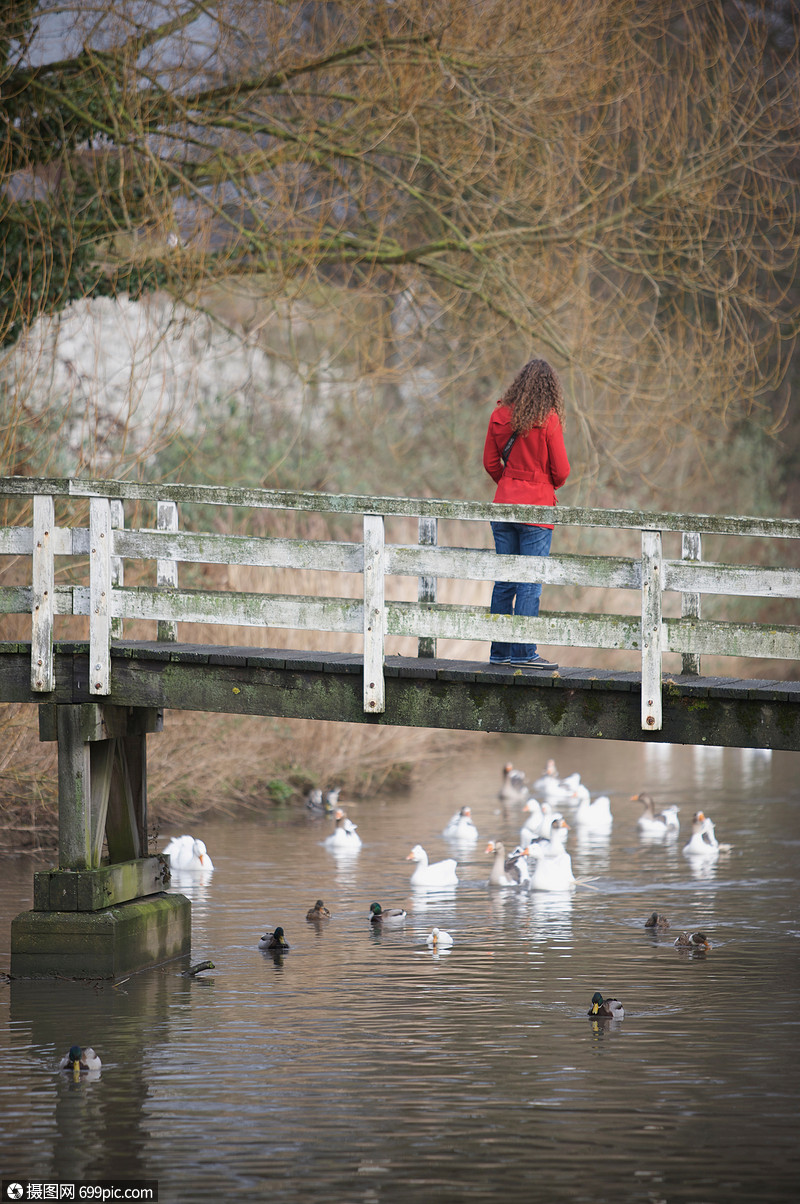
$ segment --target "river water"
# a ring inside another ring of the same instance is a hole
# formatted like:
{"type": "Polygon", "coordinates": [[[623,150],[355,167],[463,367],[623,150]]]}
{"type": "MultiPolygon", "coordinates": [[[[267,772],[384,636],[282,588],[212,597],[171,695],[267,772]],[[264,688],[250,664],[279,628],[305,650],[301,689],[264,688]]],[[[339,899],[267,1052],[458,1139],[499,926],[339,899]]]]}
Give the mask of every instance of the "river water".
{"type": "MultiPolygon", "coordinates": [[[[17,980],[0,986],[0,1169],[4,1178],[158,1180],[161,1201],[401,1202],[518,1200],[716,1204],[796,1200],[800,1191],[798,1045],[800,758],[793,754],[475,735],[451,762],[424,776],[412,793],[344,803],[364,842],[358,854],[336,856],[322,844],[331,822],[290,808],[269,811],[259,822],[205,821],[197,827],[216,864],[210,879],[178,884],[193,901],[193,960],[213,959],[216,969],[194,978],[182,976],[183,962],[134,976],[119,985],[17,980]],[[573,821],[567,843],[579,885],[566,895],[488,887],[488,839],[517,843],[522,809],[497,802],[502,764],[509,757],[535,779],[549,756],[611,799],[614,821],[610,836],[585,836],[573,821]],[[443,893],[412,891],[407,853],[419,841],[434,860],[457,854],[459,885],[443,893]],[[646,841],[636,829],[641,806],[630,797],[641,790],[680,808],[681,834],[674,842],[646,841]],[[694,810],[711,815],[719,839],[732,847],[714,863],[699,865],[682,855],[694,810]],[[72,1043],[91,1044],[104,1060],[99,1077],[77,1083],[56,1069],[59,1057],[72,1043]],[[469,803],[481,837],[473,847],[454,850],[441,835],[446,821],[469,803]],[[371,901],[408,910],[403,927],[378,934],[367,921],[371,901]],[[586,1013],[594,990],[623,1000],[625,1019],[595,1023],[586,1013]],[[713,946],[706,954],[678,951],[672,941],[682,928],[705,931],[713,946]],[[261,934],[282,925],[292,949],[278,960],[256,948],[261,934]],[[454,935],[452,950],[434,955],[424,941],[434,924],[454,935]],[[334,916],[318,928],[305,920],[305,912],[321,896],[334,916]],[[654,937],[643,922],[655,908],[671,919],[669,932],[654,937]]],[[[31,905],[34,859],[6,858],[0,877],[0,969],[8,970],[9,921],[31,905]]]]}

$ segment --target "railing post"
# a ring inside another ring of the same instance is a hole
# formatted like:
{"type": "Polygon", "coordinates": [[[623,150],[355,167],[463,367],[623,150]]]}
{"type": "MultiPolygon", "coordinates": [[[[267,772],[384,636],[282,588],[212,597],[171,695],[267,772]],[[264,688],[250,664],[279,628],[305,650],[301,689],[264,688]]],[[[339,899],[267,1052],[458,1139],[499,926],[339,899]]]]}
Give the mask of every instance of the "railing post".
{"type": "Polygon", "coordinates": [[[641,728],[646,731],[656,731],[662,729],[661,662],[663,565],[662,560],[662,539],[660,531],[642,530],[642,581],[641,622],[642,661],[641,684],[641,728]]]}
{"type": "MultiPolygon", "coordinates": [[[[112,530],[120,530],[124,528],[124,510],[122,501],[118,499],[112,499],[110,505],[110,524],[112,530]]],[[[124,563],[121,557],[112,556],[111,563],[111,583],[112,589],[124,586],[124,563]]],[[[123,619],[119,617],[111,617],[111,639],[123,639],[123,619]]]]}
{"type": "MultiPolygon", "coordinates": [[[[171,501],[159,501],[157,503],[157,529],[161,531],[178,532],[178,509],[177,504],[171,501]]],[[[178,566],[175,560],[157,559],[157,587],[177,588],[178,582],[178,566]]],[[[178,626],[177,621],[167,620],[159,620],[157,626],[157,640],[165,642],[176,642],[178,638],[178,626]]]]}
{"type": "MultiPolygon", "coordinates": [[[[690,561],[701,561],[701,537],[699,533],[689,532],[683,532],[681,536],[681,553],[682,559],[690,561]]],[[[683,592],[681,596],[681,612],[682,618],[700,619],[701,597],[699,593],[693,592],[683,592]]],[[[700,656],[693,653],[682,653],[682,674],[687,675],[700,675],[700,656]]]]}
{"type": "Polygon", "coordinates": [[[111,511],[109,498],[91,498],[90,505],[90,633],[89,693],[104,697],[110,693],[111,583],[111,511]]]}
{"type": "MultiPolygon", "coordinates": [[[[438,521],[435,517],[420,517],[418,521],[418,543],[422,546],[436,546],[438,541],[438,521]]],[[[437,581],[436,577],[422,576],[418,578],[418,602],[436,602],[437,592],[437,581]]],[[[418,637],[418,657],[429,659],[436,657],[436,637],[418,637]]]]}
{"type": "Polygon", "coordinates": [[[54,613],[55,592],[53,535],[54,529],[54,501],[52,496],[37,496],[33,500],[32,610],[31,661],[31,689],[36,692],[49,692],[55,689],[55,678],[53,648],[54,613]]]}
{"type": "Polygon", "coordinates": [[[382,515],[364,514],[363,622],[364,628],[363,660],[364,664],[363,697],[364,711],[368,713],[381,713],[385,712],[384,666],[385,595],[384,572],[384,519],[382,515]]]}

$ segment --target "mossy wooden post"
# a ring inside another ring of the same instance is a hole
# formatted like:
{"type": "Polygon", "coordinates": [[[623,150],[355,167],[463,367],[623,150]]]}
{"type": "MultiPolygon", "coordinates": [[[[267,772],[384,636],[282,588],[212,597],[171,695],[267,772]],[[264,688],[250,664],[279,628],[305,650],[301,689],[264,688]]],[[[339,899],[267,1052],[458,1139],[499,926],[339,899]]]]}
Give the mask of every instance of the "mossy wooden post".
{"type": "MultiPolygon", "coordinates": [[[[697,562],[701,561],[701,537],[699,533],[691,532],[681,532],[681,556],[683,560],[697,562]]],[[[701,614],[701,597],[699,592],[688,592],[684,591],[681,595],[681,617],[685,619],[699,619],[701,614]]],[[[682,653],[682,673],[686,675],[699,676],[701,671],[700,657],[692,653],[682,653]]]]}
{"type": "MultiPolygon", "coordinates": [[[[158,500],[157,505],[157,529],[161,531],[178,532],[178,509],[177,504],[171,501],[158,500]]],[[[157,559],[157,587],[162,588],[176,589],[178,585],[178,565],[176,560],[157,559]]],[[[178,623],[170,620],[159,620],[157,626],[157,640],[167,642],[176,642],[178,638],[178,623]]]]}
{"type": "MultiPolygon", "coordinates": [[[[423,516],[418,519],[418,541],[421,546],[436,546],[438,541],[438,520],[434,517],[423,516]]],[[[423,603],[435,603],[437,595],[437,578],[425,575],[418,578],[418,602],[423,603]]],[[[436,638],[424,636],[418,639],[418,658],[431,659],[436,658],[436,638]]]]}
{"type": "Polygon", "coordinates": [[[33,503],[32,605],[31,626],[31,689],[37,692],[49,692],[55,688],[55,676],[53,652],[53,635],[55,592],[54,551],[54,501],[52,496],[34,496],[33,503]]]}
{"type": "Polygon", "coordinates": [[[382,515],[364,514],[363,622],[363,652],[364,676],[363,687],[364,711],[370,713],[383,713],[385,709],[384,658],[385,634],[385,592],[384,559],[385,550],[384,519],[382,515]]]}
{"type": "Polygon", "coordinates": [[[48,705],[40,708],[40,739],[58,739],[59,820],[59,868],[73,871],[97,869],[100,864],[104,837],[108,844],[109,860],[113,862],[137,859],[147,854],[146,734],[163,729],[162,713],[152,708],[127,708],[90,703],[79,705],[48,705]]]}
{"type": "Polygon", "coordinates": [[[661,666],[662,660],[662,594],[663,582],[662,539],[661,532],[656,530],[643,530],[641,535],[642,547],[642,585],[641,638],[642,660],[641,683],[641,721],[643,730],[660,731],[662,726],[661,666]]]}

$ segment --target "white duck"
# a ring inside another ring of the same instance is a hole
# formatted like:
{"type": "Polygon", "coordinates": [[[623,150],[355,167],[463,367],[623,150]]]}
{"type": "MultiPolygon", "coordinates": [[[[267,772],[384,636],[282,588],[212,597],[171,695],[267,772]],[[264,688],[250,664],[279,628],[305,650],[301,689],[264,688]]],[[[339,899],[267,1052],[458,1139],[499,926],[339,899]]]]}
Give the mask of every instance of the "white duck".
{"type": "Polygon", "coordinates": [[[445,948],[453,947],[454,939],[451,934],[435,926],[426,938],[427,945],[435,952],[445,948]]]}
{"type": "Polygon", "coordinates": [[[713,823],[706,817],[702,811],[698,811],[693,817],[692,826],[692,834],[687,844],[683,847],[682,851],[685,856],[694,859],[714,860],[719,856],[720,847],[716,839],[713,823]]]}
{"type": "Polygon", "coordinates": [[[410,880],[411,885],[417,887],[441,887],[457,885],[458,881],[456,873],[457,863],[455,859],[446,859],[433,863],[429,863],[428,856],[422,845],[416,844],[406,859],[417,863],[410,880]]]}
{"type": "Polygon", "coordinates": [[[608,796],[602,795],[592,800],[589,791],[583,784],[579,784],[573,794],[573,798],[577,800],[578,804],[574,819],[574,823],[586,831],[598,833],[604,833],[609,832],[613,824],[613,817],[608,796]]]}
{"type": "Polygon", "coordinates": [[[530,874],[524,851],[520,846],[507,858],[504,843],[491,841],[487,844],[486,853],[494,853],[494,859],[489,878],[489,886],[518,886],[529,880],[530,874]]]}
{"type": "Polygon", "coordinates": [[[163,851],[170,856],[171,867],[176,870],[186,870],[202,872],[213,870],[214,866],[203,841],[195,838],[190,835],[185,834],[179,837],[172,837],[163,851]]]}
{"type": "Polygon", "coordinates": [[[637,822],[637,827],[642,834],[650,836],[662,836],[668,834],[675,834],[679,833],[680,823],[678,817],[679,808],[674,805],[667,807],[656,813],[654,801],[648,793],[642,793],[632,796],[632,801],[639,801],[645,809],[637,822]]]}
{"type": "Polygon", "coordinates": [[[507,762],[503,769],[503,780],[498,797],[505,804],[523,804],[529,796],[530,792],[524,772],[513,768],[512,762],[507,762]]]}
{"type": "Polygon", "coordinates": [[[567,824],[555,826],[555,821],[564,819],[561,813],[555,810],[549,802],[546,801],[537,805],[539,815],[538,822],[536,822],[536,811],[532,811],[533,819],[527,822],[520,831],[520,838],[523,844],[529,844],[538,839],[545,839],[557,841],[564,844],[566,841],[569,828],[567,824]]]}
{"type": "Polygon", "coordinates": [[[471,817],[471,807],[464,806],[454,814],[443,831],[443,835],[449,839],[460,842],[472,842],[478,839],[478,830],[471,817]]]}
{"type": "Polygon", "coordinates": [[[336,851],[354,851],[361,848],[362,842],[357,832],[357,826],[348,818],[343,810],[340,808],[335,811],[335,824],[333,832],[326,837],[324,843],[326,848],[336,851]]]}

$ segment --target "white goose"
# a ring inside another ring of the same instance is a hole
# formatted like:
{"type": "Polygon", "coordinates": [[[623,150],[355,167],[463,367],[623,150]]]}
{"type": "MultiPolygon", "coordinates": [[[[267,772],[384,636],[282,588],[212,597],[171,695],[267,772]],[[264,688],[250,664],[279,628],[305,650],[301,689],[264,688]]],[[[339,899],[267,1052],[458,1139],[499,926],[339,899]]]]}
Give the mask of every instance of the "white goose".
{"type": "Polygon", "coordinates": [[[435,926],[427,936],[426,941],[427,945],[435,952],[445,948],[453,947],[454,939],[451,934],[435,926]]]}
{"type": "MultiPolygon", "coordinates": [[[[563,818],[560,812],[555,810],[553,806],[547,801],[539,804],[537,800],[531,799],[535,806],[530,809],[531,819],[527,821],[520,830],[520,840],[524,846],[538,839],[551,839],[559,841],[563,844],[567,840],[568,826],[554,827],[554,821],[563,818]]],[[[525,811],[529,809],[526,803],[525,811]]]]}
{"type": "Polygon", "coordinates": [[[583,784],[579,784],[573,793],[573,798],[578,800],[578,806],[574,818],[574,823],[589,832],[602,833],[609,832],[613,824],[613,817],[608,796],[602,795],[592,800],[589,791],[583,784]]]}
{"type": "Polygon", "coordinates": [[[189,835],[185,834],[179,837],[172,837],[163,851],[170,856],[171,867],[176,870],[188,870],[202,872],[214,870],[214,865],[208,853],[204,842],[189,835]]]}
{"type": "Polygon", "coordinates": [[[343,810],[340,808],[335,811],[335,824],[333,832],[326,837],[324,843],[326,848],[336,851],[354,851],[361,848],[362,842],[357,832],[357,826],[348,818],[343,810]]]}
{"type": "MultiPolygon", "coordinates": [[[[575,885],[575,879],[572,871],[571,858],[559,840],[540,840],[529,847],[529,856],[536,861],[531,874],[530,885],[531,889],[541,891],[562,891],[572,889],[575,885]]],[[[553,819],[553,827],[567,826],[563,818],[553,819]]]]}
{"type": "Polygon", "coordinates": [[[648,793],[640,793],[631,797],[631,801],[639,801],[645,809],[637,822],[637,827],[642,834],[650,836],[663,836],[667,834],[675,834],[679,833],[680,823],[678,817],[679,808],[674,805],[667,807],[656,813],[654,801],[648,793]]]}
{"type": "Polygon", "coordinates": [[[447,838],[459,842],[474,842],[478,837],[478,830],[471,817],[471,807],[464,806],[454,814],[443,831],[443,835],[447,838]]]}
{"type": "Polygon", "coordinates": [[[694,859],[712,860],[718,858],[720,851],[720,847],[716,839],[713,823],[706,817],[702,811],[698,811],[693,817],[692,826],[692,835],[682,851],[685,856],[694,859]]]}
{"type": "Polygon", "coordinates": [[[446,859],[433,863],[429,863],[428,856],[422,845],[416,844],[406,859],[416,862],[416,867],[411,876],[410,882],[412,886],[436,888],[457,885],[458,881],[456,873],[457,863],[455,859],[446,859]]]}

